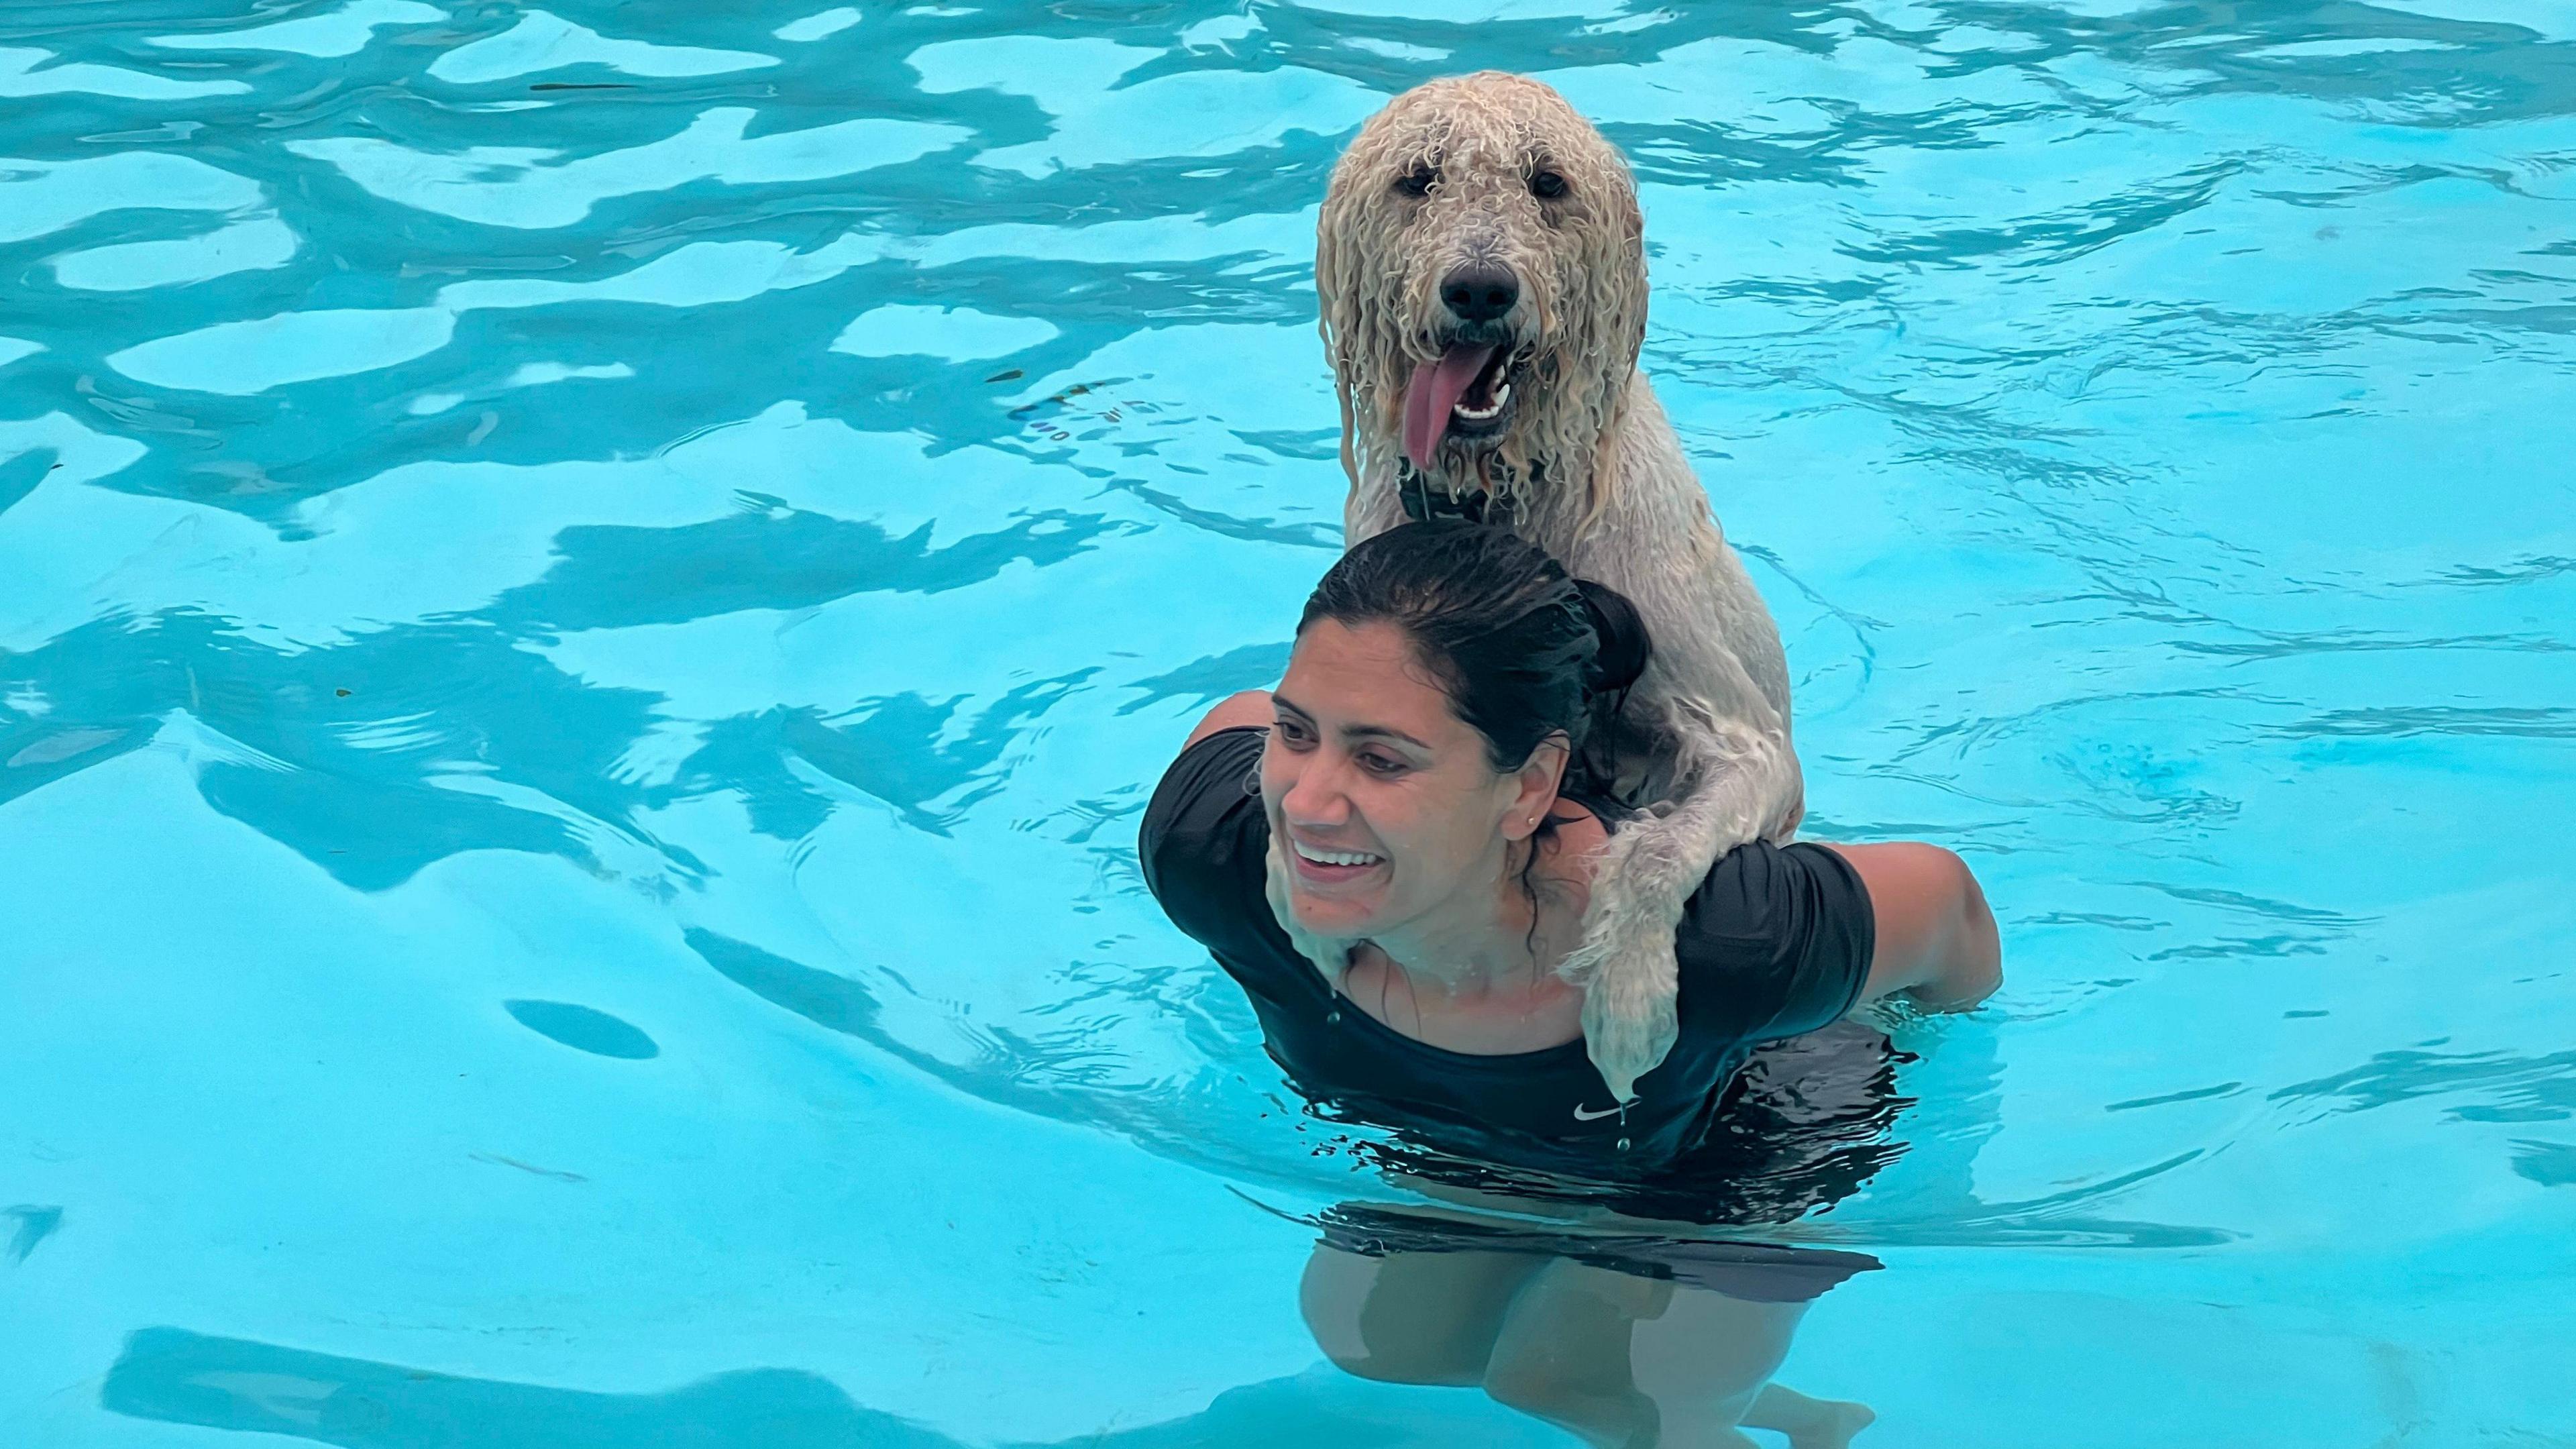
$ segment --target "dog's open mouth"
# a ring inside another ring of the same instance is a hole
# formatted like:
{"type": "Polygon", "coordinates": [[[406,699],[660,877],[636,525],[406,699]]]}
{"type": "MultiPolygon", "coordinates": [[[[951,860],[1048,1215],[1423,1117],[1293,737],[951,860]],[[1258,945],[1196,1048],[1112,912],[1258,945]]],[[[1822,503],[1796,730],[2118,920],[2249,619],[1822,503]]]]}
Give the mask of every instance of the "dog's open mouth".
{"type": "Polygon", "coordinates": [[[1511,379],[1515,352],[1510,346],[1455,343],[1437,360],[1417,365],[1405,397],[1404,438],[1406,453],[1418,470],[1432,472],[1434,455],[1443,439],[1474,440],[1498,436],[1508,425],[1512,399],[1511,379]]]}

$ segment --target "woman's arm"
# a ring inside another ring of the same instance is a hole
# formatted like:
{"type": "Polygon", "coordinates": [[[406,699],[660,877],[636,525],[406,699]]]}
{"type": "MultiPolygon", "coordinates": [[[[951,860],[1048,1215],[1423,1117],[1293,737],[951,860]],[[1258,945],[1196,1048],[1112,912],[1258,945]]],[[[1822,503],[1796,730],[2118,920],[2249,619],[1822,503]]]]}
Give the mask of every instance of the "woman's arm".
{"type": "Polygon", "coordinates": [[[1902,990],[1928,1010],[1963,1010],[1980,1002],[2000,985],[2000,946],[1996,924],[1979,885],[1963,860],[1948,850],[1920,843],[1827,846],[1852,865],[1868,892],[1875,917],[1875,950],[1862,996],[1864,1001],[1902,990]]]}
{"type": "Polygon", "coordinates": [[[1262,690],[1250,690],[1237,693],[1222,701],[1204,716],[1185,741],[1184,749],[1221,730],[1247,726],[1270,727],[1275,719],[1270,693],[1262,690]]]}

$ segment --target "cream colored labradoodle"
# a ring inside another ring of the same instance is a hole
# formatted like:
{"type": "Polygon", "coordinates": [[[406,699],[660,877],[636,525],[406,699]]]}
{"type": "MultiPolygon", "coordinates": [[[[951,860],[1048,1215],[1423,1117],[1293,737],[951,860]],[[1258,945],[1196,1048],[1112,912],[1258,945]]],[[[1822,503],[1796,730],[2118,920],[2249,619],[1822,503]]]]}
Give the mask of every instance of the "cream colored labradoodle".
{"type": "MultiPolygon", "coordinates": [[[[1641,219],[1633,178],[1621,154],[1553,89],[1526,77],[1490,72],[1431,82],[1397,98],[1367,124],[1336,166],[1321,213],[1316,279],[1343,415],[1347,542],[1355,543],[1417,515],[1461,511],[1514,527],[1580,575],[1613,586],[1636,604],[1653,638],[1653,660],[1626,704],[1619,773],[1662,804],[1614,833],[1567,976],[1586,986],[1583,1026],[1591,1059],[1623,1101],[1676,1039],[1674,931],[1685,901],[1723,852],[1757,838],[1790,839],[1803,813],[1802,779],[1790,742],[1788,674],[1776,626],[1717,521],[1638,362],[1648,305],[1641,219]]],[[[1299,942],[1335,976],[1347,943],[1299,942]]]]}

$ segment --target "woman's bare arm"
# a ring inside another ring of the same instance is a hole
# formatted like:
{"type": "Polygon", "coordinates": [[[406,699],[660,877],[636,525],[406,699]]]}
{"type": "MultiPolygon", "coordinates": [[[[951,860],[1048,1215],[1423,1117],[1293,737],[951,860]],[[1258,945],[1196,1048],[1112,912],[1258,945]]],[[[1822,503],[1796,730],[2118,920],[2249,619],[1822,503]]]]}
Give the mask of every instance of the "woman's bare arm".
{"type": "Polygon", "coordinates": [[[1222,701],[1205,715],[1185,741],[1184,749],[1221,730],[1246,726],[1271,727],[1275,718],[1270,693],[1261,689],[1236,693],[1222,701]]]}
{"type": "Polygon", "coordinates": [[[1965,1010],[1989,996],[2000,984],[2000,946],[1996,924],[1976,878],[1958,856],[1934,845],[1911,843],[1827,846],[1854,866],[1870,896],[1876,923],[1876,946],[1862,1000],[1902,991],[1928,1010],[1965,1010]]]}

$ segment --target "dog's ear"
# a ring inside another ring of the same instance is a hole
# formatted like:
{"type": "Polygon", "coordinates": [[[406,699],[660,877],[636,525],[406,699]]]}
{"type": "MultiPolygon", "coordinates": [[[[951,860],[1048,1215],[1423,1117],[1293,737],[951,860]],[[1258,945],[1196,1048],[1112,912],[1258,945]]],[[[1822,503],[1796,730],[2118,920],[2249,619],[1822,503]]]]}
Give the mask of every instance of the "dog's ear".
{"type": "Polygon", "coordinates": [[[1592,317],[1601,331],[1598,342],[1622,388],[1637,366],[1645,330],[1650,293],[1643,239],[1643,216],[1633,175],[1620,153],[1603,138],[1603,167],[1609,180],[1603,224],[1590,235],[1589,273],[1595,280],[1592,317]]]}
{"type": "Polygon", "coordinates": [[[1343,423],[1341,452],[1345,473],[1355,491],[1370,451],[1390,434],[1397,394],[1385,372],[1401,328],[1400,296],[1389,293],[1401,280],[1382,274],[1385,251],[1398,223],[1385,181],[1402,135],[1394,116],[1402,97],[1365,124],[1335,164],[1318,217],[1314,281],[1319,301],[1319,328],[1333,373],[1343,423]]]}
{"type": "Polygon", "coordinates": [[[1353,393],[1362,291],[1358,278],[1347,275],[1352,248],[1347,237],[1353,207],[1344,175],[1350,160],[1346,152],[1342,165],[1337,166],[1319,215],[1314,279],[1319,303],[1318,326],[1334,381],[1341,424],[1340,456],[1344,471],[1354,491],[1360,485],[1353,393]]]}
{"type": "Polygon", "coordinates": [[[1585,532],[1613,500],[1621,472],[1615,446],[1620,419],[1641,354],[1649,301],[1642,213],[1633,175],[1617,149],[1594,132],[1600,182],[1593,223],[1583,229],[1582,288],[1570,307],[1586,332],[1574,354],[1592,362],[1587,374],[1567,377],[1564,386],[1583,399],[1583,417],[1594,431],[1582,455],[1588,464],[1585,477],[1568,480],[1583,490],[1584,511],[1576,532],[1585,532]]]}

